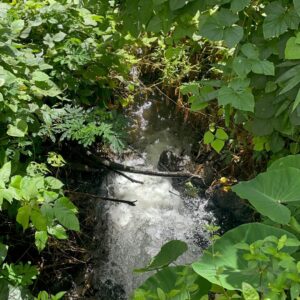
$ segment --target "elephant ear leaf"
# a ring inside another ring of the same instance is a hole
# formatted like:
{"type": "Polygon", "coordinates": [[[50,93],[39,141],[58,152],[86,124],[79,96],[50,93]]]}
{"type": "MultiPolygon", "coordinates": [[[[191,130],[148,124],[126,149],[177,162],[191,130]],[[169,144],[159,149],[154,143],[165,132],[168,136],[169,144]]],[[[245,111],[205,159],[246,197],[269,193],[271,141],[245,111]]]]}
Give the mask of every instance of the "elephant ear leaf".
{"type": "Polygon", "coordinates": [[[272,168],[269,172],[262,173],[252,180],[245,182],[241,182],[233,187],[233,191],[238,194],[241,198],[248,200],[259,213],[271,219],[271,220],[280,224],[286,224],[290,221],[291,215],[291,211],[283,204],[286,203],[300,200],[300,191],[299,187],[300,183],[300,169],[288,167],[289,168],[272,168]]]}
{"type": "MultiPolygon", "coordinates": [[[[259,240],[263,240],[268,237],[273,236],[279,239],[285,235],[289,238],[296,239],[296,236],[282,229],[259,223],[250,223],[241,225],[229,231],[228,231],[215,242],[213,248],[210,246],[206,252],[200,257],[198,261],[192,264],[194,271],[202,277],[214,284],[220,285],[226,289],[231,290],[238,290],[243,291],[243,283],[247,282],[257,289],[260,285],[260,275],[256,268],[250,269],[248,262],[244,257],[245,252],[242,250],[241,245],[250,245],[259,240]],[[211,254],[215,252],[215,256],[211,254]]],[[[298,245],[292,245],[285,248],[286,253],[295,253],[298,249],[298,245]]]]}
{"type": "Polygon", "coordinates": [[[289,155],[274,161],[268,169],[268,170],[272,170],[286,168],[290,167],[300,169],[300,154],[296,155],[289,155]]]}

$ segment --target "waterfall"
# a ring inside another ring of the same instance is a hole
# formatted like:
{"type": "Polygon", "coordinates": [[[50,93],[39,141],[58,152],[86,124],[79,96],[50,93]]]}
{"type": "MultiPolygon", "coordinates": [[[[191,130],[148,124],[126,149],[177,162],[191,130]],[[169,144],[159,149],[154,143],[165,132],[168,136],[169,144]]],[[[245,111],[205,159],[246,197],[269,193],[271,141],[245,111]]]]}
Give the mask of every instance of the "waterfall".
{"type": "MultiPolygon", "coordinates": [[[[150,274],[134,274],[133,269],[145,266],[154,255],[158,253],[163,244],[173,239],[178,239],[187,242],[190,249],[179,259],[179,263],[188,263],[194,261],[201,253],[204,247],[208,242],[208,234],[205,229],[206,225],[212,222],[213,216],[205,210],[205,199],[182,196],[173,186],[171,179],[151,176],[127,174],[131,177],[144,182],[144,184],[134,183],[120,175],[109,174],[103,184],[101,192],[117,198],[131,201],[136,200],[137,202],[135,207],[124,204],[108,203],[99,205],[97,214],[99,222],[97,229],[97,237],[99,248],[96,255],[99,263],[95,276],[95,285],[99,287],[98,299],[112,300],[129,299],[134,289],[140,285],[150,274]]],[[[145,119],[147,115],[152,115],[153,108],[150,101],[136,108],[132,115],[140,120],[134,124],[139,124],[137,142],[136,147],[140,154],[133,154],[120,161],[126,165],[155,169],[161,152],[169,148],[178,153],[182,152],[182,147],[188,144],[186,140],[175,135],[168,125],[174,121],[165,122],[166,117],[158,115],[155,118],[155,130],[148,130],[151,125],[151,118],[145,119]],[[165,127],[160,126],[163,121],[165,127]]]]}

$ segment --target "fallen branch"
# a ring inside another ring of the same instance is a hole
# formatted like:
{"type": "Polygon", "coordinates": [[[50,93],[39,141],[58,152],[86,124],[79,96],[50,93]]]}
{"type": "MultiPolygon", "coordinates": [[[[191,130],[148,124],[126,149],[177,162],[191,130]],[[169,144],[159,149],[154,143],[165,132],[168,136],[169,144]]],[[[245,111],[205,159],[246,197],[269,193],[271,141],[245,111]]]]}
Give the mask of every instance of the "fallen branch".
{"type": "MultiPolygon", "coordinates": [[[[109,170],[114,172],[119,175],[122,176],[130,181],[134,183],[144,184],[144,182],[139,180],[137,180],[131,177],[126,174],[125,174],[118,170],[113,168],[108,165],[101,164],[103,166],[109,170]]],[[[93,169],[95,169],[95,164],[93,160],[91,160],[96,158],[98,158],[89,152],[87,153],[90,157],[92,155],[92,159],[90,159],[89,157],[85,157],[86,162],[90,165],[93,165],[93,169]]],[[[97,170],[98,169],[100,168],[96,166],[97,170]]]]}
{"type": "Polygon", "coordinates": [[[136,206],[136,204],[134,204],[138,201],[133,201],[118,199],[108,197],[100,196],[92,194],[81,192],[73,191],[69,190],[65,190],[66,193],[72,194],[76,194],[89,197],[96,199],[109,201],[121,203],[124,203],[132,206],[136,206]]]}
{"type": "Polygon", "coordinates": [[[89,156],[96,162],[110,169],[126,172],[130,173],[146,175],[153,176],[165,177],[174,178],[197,178],[203,180],[201,176],[187,172],[172,172],[160,171],[144,169],[137,169],[131,166],[127,166],[123,164],[117,163],[104,158],[100,158],[90,153],[89,152],[89,156]]]}

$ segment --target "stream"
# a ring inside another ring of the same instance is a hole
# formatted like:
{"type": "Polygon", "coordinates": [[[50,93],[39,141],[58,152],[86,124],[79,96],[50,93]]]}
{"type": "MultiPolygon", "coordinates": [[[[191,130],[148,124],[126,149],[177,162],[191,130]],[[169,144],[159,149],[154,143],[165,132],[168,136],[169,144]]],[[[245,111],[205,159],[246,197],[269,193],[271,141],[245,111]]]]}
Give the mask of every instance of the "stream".
{"type": "MultiPolygon", "coordinates": [[[[136,200],[137,202],[135,207],[124,204],[108,203],[100,203],[97,207],[97,217],[98,223],[96,231],[98,246],[95,254],[98,263],[96,267],[94,283],[97,288],[97,299],[110,300],[121,300],[129,299],[133,292],[150,274],[135,274],[133,270],[147,265],[152,257],[158,253],[162,245],[170,240],[177,239],[187,242],[189,249],[178,261],[178,263],[189,263],[197,259],[203,250],[208,244],[208,234],[205,229],[206,225],[215,221],[213,215],[205,209],[206,199],[186,195],[176,186],[184,183],[172,183],[172,179],[150,176],[127,174],[131,177],[144,182],[144,184],[134,183],[122,176],[110,172],[103,182],[99,194],[131,201],[136,200]]],[[[192,144],[195,139],[195,132],[188,124],[184,124],[182,115],[175,111],[174,105],[161,104],[163,102],[148,101],[136,105],[128,114],[132,122],[128,130],[132,151],[120,158],[119,162],[131,166],[156,170],[161,153],[167,149],[180,156],[188,164],[192,144]]]]}

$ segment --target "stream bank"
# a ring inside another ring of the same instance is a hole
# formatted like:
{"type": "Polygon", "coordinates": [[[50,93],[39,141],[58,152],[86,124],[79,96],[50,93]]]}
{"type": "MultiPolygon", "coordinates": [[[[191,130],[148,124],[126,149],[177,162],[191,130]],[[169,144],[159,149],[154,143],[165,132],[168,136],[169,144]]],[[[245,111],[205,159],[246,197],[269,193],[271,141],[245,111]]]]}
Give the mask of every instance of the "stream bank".
{"type": "MultiPolygon", "coordinates": [[[[178,112],[175,106],[161,99],[153,101],[139,102],[127,112],[130,122],[128,129],[128,150],[118,156],[110,156],[113,161],[138,168],[175,172],[184,171],[200,175],[204,180],[181,178],[166,178],[127,174],[132,178],[145,183],[142,185],[131,181],[98,165],[89,165],[89,171],[82,170],[74,176],[66,176],[66,189],[75,193],[68,194],[79,208],[82,227],[82,232],[75,239],[74,250],[78,251],[71,265],[60,273],[59,278],[68,278],[64,284],[61,280],[54,290],[69,290],[67,299],[127,300],[132,292],[149,274],[143,276],[134,274],[133,269],[145,266],[152,256],[156,254],[164,243],[172,239],[181,239],[189,244],[190,251],[182,258],[181,263],[194,261],[209,244],[209,235],[205,229],[208,224],[220,225],[223,232],[252,218],[252,212],[235,196],[230,192],[225,192],[218,180],[220,173],[219,161],[215,154],[202,151],[199,156],[199,136],[202,129],[193,127],[195,123],[186,121],[182,112],[178,112]],[[135,207],[100,200],[91,195],[104,196],[138,202],[135,207]],[[81,256],[79,249],[84,249],[81,256]]],[[[77,157],[77,162],[85,159],[77,157]]],[[[58,274],[59,270],[52,271],[58,274]]]]}

